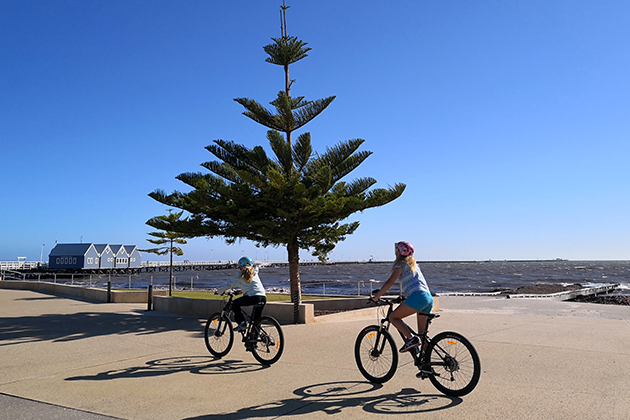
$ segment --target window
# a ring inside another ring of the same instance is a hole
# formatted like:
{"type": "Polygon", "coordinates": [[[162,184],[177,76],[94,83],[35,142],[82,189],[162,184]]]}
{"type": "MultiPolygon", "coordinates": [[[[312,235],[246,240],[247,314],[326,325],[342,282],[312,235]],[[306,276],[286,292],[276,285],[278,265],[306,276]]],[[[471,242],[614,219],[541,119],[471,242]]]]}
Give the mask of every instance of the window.
{"type": "Polygon", "coordinates": [[[61,258],[56,258],[56,264],[61,264],[60,259],[61,258]]]}

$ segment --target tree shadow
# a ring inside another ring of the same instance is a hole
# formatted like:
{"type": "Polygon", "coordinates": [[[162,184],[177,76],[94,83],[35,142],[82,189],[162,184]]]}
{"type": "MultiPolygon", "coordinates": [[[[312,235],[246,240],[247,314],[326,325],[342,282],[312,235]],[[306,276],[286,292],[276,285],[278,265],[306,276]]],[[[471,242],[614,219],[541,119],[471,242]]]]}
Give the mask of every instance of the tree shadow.
{"type": "Polygon", "coordinates": [[[187,418],[186,420],[237,420],[266,417],[274,417],[288,415],[302,415],[312,413],[320,413],[331,415],[342,413],[344,409],[360,407],[367,412],[381,414],[418,414],[447,409],[457,406],[463,401],[459,398],[449,397],[440,394],[436,395],[423,395],[417,390],[410,388],[403,388],[398,393],[379,394],[375,392],[381,389],[382,385],[363,382],[347,381],[316,384],[294,390],[295,397],[277,401],[266,404],[243,408],[231,413],[210,414],[187,418]]]}
{"type": "Polygon", "coordinates": [[[203,325],[202,320],[192,317],[179,316],[168,314],[137,310],[132,312],[118,313],[84,312],[69,314],[47,314],[36,316],[27,316],[8,318],[0,318],[0,347],[42,341],[65,342],[100,336],[131,334],[154,334],[167,331],[184,330],[203,338],[203,325]]]}
{"type": "Polygon", "coordinates": [[[197,356],[193,356],[175,357],[148,361],[144,365],[140,366],[102,372],[95,375],[69,377],[64,380],[69,381],[95,381],[151,377],[155,377],[184,372],[195,374],[235,374],[251,372],[268,368],[257,363],[250,363],[237,360],[216,359],[211,357],[197,356]]]}
{"type": "Polygon", "coordinates": [[[58,296],[52,295],[47,295],[43,293],[42,292],[42,296],[37,296],[14,299],[17,301],[34,301],[47,300],[51,300],[58,299],[58,296]]]}

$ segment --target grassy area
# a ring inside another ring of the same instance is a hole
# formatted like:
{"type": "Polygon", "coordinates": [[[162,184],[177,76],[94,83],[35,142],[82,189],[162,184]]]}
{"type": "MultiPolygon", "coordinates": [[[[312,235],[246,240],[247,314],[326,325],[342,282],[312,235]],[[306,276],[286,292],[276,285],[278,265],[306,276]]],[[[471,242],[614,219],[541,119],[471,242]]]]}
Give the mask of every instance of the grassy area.
{"type": "MultiPolygon", "coordinates": [[[[172,296],[178,297],[194,299],[200,299],[221,300],[223,297],[219,295],[215,295],[214,292],[206,292],[184,291],[174,291],[172,296]]],[[[280,302],[285,301],[289,302],[291,299],[289,295],[285,294],[267,294],[267,302],[280,302]]],[[[331,296],[317,295],[303,295],[302,298],[305,302],[307,300],[326,299],[335,298],[331,296]]]]}

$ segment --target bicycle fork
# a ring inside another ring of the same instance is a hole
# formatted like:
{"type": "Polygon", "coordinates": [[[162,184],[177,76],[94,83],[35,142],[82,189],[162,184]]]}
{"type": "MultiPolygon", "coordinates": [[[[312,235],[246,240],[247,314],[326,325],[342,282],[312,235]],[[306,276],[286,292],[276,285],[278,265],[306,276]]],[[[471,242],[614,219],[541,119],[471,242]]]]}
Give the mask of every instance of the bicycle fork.
{"type": "Polygon", "coordinates": [[[387,343],[386,334],[388,334],[388,328],[381,325],[377,333],[374,346],[371,356],[377,359],[383,353],[386,343],[387,343]]]}

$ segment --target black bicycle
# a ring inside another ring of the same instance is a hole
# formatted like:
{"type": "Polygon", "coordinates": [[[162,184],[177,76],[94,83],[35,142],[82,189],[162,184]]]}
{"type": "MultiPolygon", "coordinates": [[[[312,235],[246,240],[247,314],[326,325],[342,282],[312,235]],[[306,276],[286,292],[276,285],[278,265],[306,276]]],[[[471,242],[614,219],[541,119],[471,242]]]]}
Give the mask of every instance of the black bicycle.
{"type": "MultiPolygon", "coordinates": [[[[270,365],[280,360],[284,347],[284,339],[281,327],[277,320],[270,316],[259,316],[265,303],[259,303],[253,307],[251,316],[243,311],[248,325],[241,332],[246,351],[251,352],[256,360],[265,365],[270,365]]],[[[205,340],[206,346],[210,353],[219,359],[228,354],[234,342],[234,328],[229,316],[232,311],[233,299],[238,293],[231,291],[225,292],[224,304],[222,310],[210,316],[205,327],[205,340]]]]}
{"type": "MultiPolygon", "coordinates": [[[[429,326],[432,320],[440,316],[439,314],[421,314],[427,316],[427,325],[425,333],[419,334],[411,329],[412,333],[420,338],[421,345],[407,352],[413,357],[414,365],[419,371],[416,376],[422,379],[429,378],[432,384],[441,392],[449,396],[463,396],[469,393],[475,388],[479,381],[481,373],[481,363],[477,352],[468,339],[456,332],[442,332],[431,338],[428,334],[429,326]]],[[[398,365],[398,352],[393,338],[389,331],[390,322],[389,317],[393,310],[394,304],[401,303],[404,299],[398,297],[394,299],[388,298],[381,298],[377,304],[388,307],[387,311],[379,311],[380,325],[371,325],[364,328],[359,334],[355,343],[355,360],[360,371],[367,380],[374,383],[383,383],[391,379],[395,373],[398,365]]]]}

